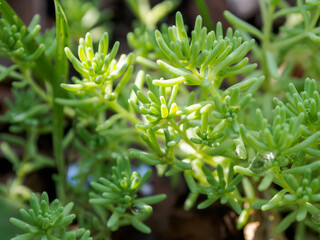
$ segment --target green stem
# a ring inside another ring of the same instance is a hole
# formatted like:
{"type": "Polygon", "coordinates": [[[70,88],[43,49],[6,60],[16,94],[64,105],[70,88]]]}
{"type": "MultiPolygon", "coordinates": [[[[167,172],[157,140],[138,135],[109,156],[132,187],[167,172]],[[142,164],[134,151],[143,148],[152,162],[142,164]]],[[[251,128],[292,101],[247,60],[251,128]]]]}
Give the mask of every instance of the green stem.
{"type": "Polygon", "coordinates": [[[304,25],[305,29],[310,25],[310,19],[309,15],[304,7],[304,1],[300,0],[297,0],[297,5],[300,11],[301,16],[302,16],[304,21],[304,25]]]}
{"type": "Polygon", "coordinates": [[[285,8],[278,11],[274,14],[273,18],[274,20],[278,18],[286,16],[290,14],[297,13],[300,11],[298,7],[292,7],[288,8],[285,8]]]}
{"type": "Polygon", "coordinates": [[[196,3],[199,10],[201,16],[202,16],[204,23],[209,30],[212,30],[213,28],[213,23],[210,14],[208,10],[208,8],[205,2],[205,0],[195,0],[195,4],[196,3]]]}
{"type": "Polygon", "coordinates": [[[318,21],[320,14],[320,9],[318,6],[317,9],[316,8],[314,15],[313,13],[313,17],[307,29],[305,30],[309,31],[313,31],[312,30],[315,26],[318,21]]]}
{"type": "Polygon", "coordinates": [[[133,114],[128,111],[124,108],[115,100],[113,101],[108,101],[108,105],[116,112],[120,114],[125,118],[131,122],[131,123],[135,125],[140,123],[140,120],[133,114]]]}
{"type": "Polygon", "coordinates": [[[46,102],[51,103],[51,100],[47,95],[34,81],[31,76],[31,74],[30,70],[25,70],[27,71],[21,71],[23,72],[25,77],[28,81],[29,84],[34,91],[38,94],[40,98],[44,100],[46,102]]]}
{"type": "MultiPolygon", "coordinates": [[[[273,16],[273,20],[274,20],[281,17],[287,16],[287,15],[301,12],[300,8],[296,6],[291,7],[285,6],[283,6],[281,10],[277,11],[273,16]]],[[[314,7],[312,6],[306,5],[305,4],[304,9],[307,11],[311,10],[314,7]]]]}
{"type": "MultiPolygon", "coordinates": [[[[53,132],[52,130],[53,145],[54,157],[55,157],[58,170],[58,177],[56,185],[56,189],[58,197],[61,201],[64,201],[66,196],[66,173],[64,161],[63,156],[63,150],[62,146],[63,138],[63,130],[64,132],[63,124],[64,116],[63,111],[63,107],[54,100],[57,98],[63,98],[64,95],[60,87],[60,83],[65,79],[65,72],[64,75],[61,71],[61,75],[58,75],[60,71],[57,71],[56,77],[56,81],[52,82],[52,103],[53,107],[52,112],[52,118],[53,116],[52,122],[53,132]]],[[[58,69],[58,63],[57,66],[58,69]]]]}
{"type": "Polygon", "coordinates": [[[276,169],[276,175],[278,179],[279,179],[281,183],[281,187],[288,190],[291,194],[294,194],[295,193],[294,189],[291,188],[287,183],[283,177],[284,176],[280,173],[280,169],[278,169],[280,168],[276,169]]]}
{"type": "Polygon", "coordinates": [[[294,44],[299,41],[306,37],[307,37],[307,32],[311,31],[315,33],[314,28],[319,18],[320,14],[320,10],[318,7],[310,23],[305,30],[305,32],[303,32],[293,37],[292,37],[282,40],[272,43],[272,48],[279,48],[287,46],[294,44]]]}
{"type": "Polygon", "coordinates": [[[54,99],[60,96],[61,96],[59,82],[57,81],[58,84],[54,84],[52,85],[53,89],[52,94],[53,110],[52,114],[53,116],[53,133],[52,131],[53,139],[53,145],[54,157],[55,155],[57,165],[59,177],[58,182],[56,185],[58,198],[62,201],[64,201],[66,192],[66,182],[65,178],[66,174],[65,166],[63,156],[62,144],[63,136],[63,107],[60,105],[54,102],[54,99]]]}
{"type": "MultiPolygon", "coordinates": [[[[109,136],[117,137],[120,136],[129,135],[133,134],[137,135],[141,132],[138,129],[134,128],[122,128],[124,129],[119,129],[115,130],[111,129],[112,130],[107,130],[103,131],[103,133],[109,136]]],[[[136,139],[135,141],[137,141],[136,139]]]]}
{"type": "MultiPolygon", "coordinates": [[[[61,39],[65,40],[64,35],[57,31],[57,40],[58,40],[55,63],[55,67],[47,57],[43,54],[36,59],[33,71],[38,78],[49,82],[52,88],[52,100],[53,113],[52,122],[53,130],[52,134],[54,155],[56,159],[59,173],[59,179],[57,185],[57,193],[59,198],[63,201],[65,194],[65,171],[62,152],[63,121],[63,107],[53,101],[58,97],[63,97],[63,93],[60,88],[60,83],[66,80],[68,69],[68,64],[63,50],[66,44],[61,44],[61,39]]],[[[22,21],[15,12],[5,0],[0,0],[0,8],[1,16],[11,24],[15,24],[19,27],[25,26],[22,21]]],[[[25,43],[25,47],[31,52],[33,52],[37,49],[38,45],[34,40],[29,42],[25,43]]],[[[58,11],[56,11],[57,15],[62,14],[62,8],[58,11]]],[[[62,28],[58,25],[62,23],[61,22],[57,21],[57,29],[62,28]]],[[[58,3],[56,0],[55,2],[56,6],[58,3]]],[[[42,93],[39,95],[43,97],[42,93]]],[[[68,42],[67,39],[64,43],[68,42]]],[[[39,92],[39,89],[35,90],[39,92]]]]}
{"type": "Polygon", "coordinates": [[[54,76],[53,81],[51,81],[52,88],[53,118],[53,149],[56,160],[58,171],[58,181],[56,185],[57,191],[58,196],[61,201],[65,201],[66,197],[66,172],[64,160],[63,155],[63,149],[62,145],[64,132],[63,122],[64,118],[63,110],[63,106],[54,101],[57,98],[63,98],[65,94],[63,90],[60,88],[60,84],[67,82],[69,67],[67,58],[64,52],[64,48],[68,46],[69,42],[69,32],[68,28],[67,21],[62,8],[57,0],[55,0],[54,3],[55,7],[56,25],[56,34],[57,44],[55,58],[55,64],[54,68],[55,72],[54,76]]]}
{"type": "Polygon", "coordinates": [[[185,142],[189,145],[196,151],[198,150],[198,149],[192,141],[191,143],[191,141],[188,137],[185,131],[182,131],[177,124],[175,120],[176,119],[171,118],[167,120],[169,121],[168,122],[171,124],[169,125],[175,129],[173,130],[176,130],[183,138],[185,142]]]}
{"type": "Polygon", "coordinates": [[[267,11],[268,13],[266,6],[266,0],[260,0],[259,3],[260,10],[261,12],[262,18],[264,25],[262,26],[265,26],[265,23],[267,19],[267,11]]]}
{"type": "Polygon", "coordinates": [[[273,16],[275,8],[270,4],[266,3],[264,2],[266,1],[259,1],[263,19],[263,26],[264,24],[263,30],[262,47],[262,68],[265,75],[265,80],[263,84],[264,85],[264,89],[269,92],[271,91],[271,83],[270,85],[271,80],[271,76],[269,72],[266,53],[270,50],[270,43],[272,30],[273,16]]]}
{"type": "Polygon", "coordinates": [[[272,48],[276,48],[274,49],[280,48],[286,46],[288,46],[295,43],[296,42],[301,40],[306,37],[306,33],[304,32],[300,34],[290,38],[279,41],[273,42],[272,44],[272,48]]]}
{"type": "MultiPolygon", "coordinates": [[[[223,79],[221,81],[220,79],[219,83],[218,80],[214,81],[214,83],[213,85],[211,81],[208,81],[208,86],[207,86],[210,93],[211,93],[212,97],[217,96],[220,102],[222,101],[222,98],[219,92],[219,86],[220,86],[223,79]],[[217,85],[216,82],[218,82],[217,85]]],[[[206,87],[206,85],[202,86],[205,87],[206,87]]]]}

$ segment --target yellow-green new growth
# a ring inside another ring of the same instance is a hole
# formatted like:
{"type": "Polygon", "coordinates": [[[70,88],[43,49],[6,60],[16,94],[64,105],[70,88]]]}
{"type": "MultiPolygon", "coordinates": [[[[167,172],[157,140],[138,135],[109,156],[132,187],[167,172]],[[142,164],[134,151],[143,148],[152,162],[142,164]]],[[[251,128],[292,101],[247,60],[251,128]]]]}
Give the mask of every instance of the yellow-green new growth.
{"type": "Polygon", "coordinates": [[[91,34],[87,32],[85,39],[80,38],[79,42],[78,53],[79,59],[76,58],[68,47],[65,48],[65,52],[68,58],[71,62],[76,70],[82,75],[83,79],[81,80],[75,80],[75,84],[61,84],[61,87],[76,94],[89,94],[94,91],[103,96],[107,100],[114,100],[119,94],[125,85],[130,79],[133,69],[131,65],[132,59],[132,54],[126,55],[122,54],[118,61],[115,58],[119,48],[119,42],[116,42],[108,54],[109,40],[108,33],[104,33],[99,42],[98,52],[94,53],[91,34]],[[114,90],[113,88],[113,81],[121,77],[121,78],[114,90]]]}
{"type": "Polygon", "coordinates": [[[160,122],[161,120],[170,118],[175,116],[178,109],[177,104],[174,102],[178,91],[178,86],[176,85],[167,88],[163,87],[159,87],[154,85],[150,76],[147,76],[147,83],[149,90],[147,93],[147,97],[135,84],[133,87],[135,94],[139,100],[140,103],[136,104],[133,99],[129,99],[130,105],[138,112],[146,116],[147,121],[154,125],[160,122]],[[166,97],[169,95],[169,98],[166,97]]]}

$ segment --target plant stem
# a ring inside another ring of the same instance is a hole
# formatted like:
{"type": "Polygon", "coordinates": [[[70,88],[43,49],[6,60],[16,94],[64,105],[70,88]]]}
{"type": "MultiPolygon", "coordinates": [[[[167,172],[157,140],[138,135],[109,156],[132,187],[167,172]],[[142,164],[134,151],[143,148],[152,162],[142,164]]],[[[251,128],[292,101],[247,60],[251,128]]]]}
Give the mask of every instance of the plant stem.
{"type": "Polygon", "coordinates": [[[266,1],[259,1],[261,11],[264,25],[263,30],[262,47],[262,60],[261,58],[262,64],[262,68],[265,75],[265,80],[263,84],[266,91],[270,92],[272,88],[270,87],[271,78],[268,67],[267,58],[266,54],[270,49],[270,44],[272,28],[272,27],[274,8],[270,3],[266,3],[266,1]]]}
{"type": "Polygon", "coordinates": [[[277,168],[276,171],[276,175],[278,179],[279,179],[281,183],[281,187],[288,190],[291,194],[294,194],[295,193],[294,189],[291,188],[285,180],[282,173],[280,172],[280,168],[277,168]]]}
{"type": "Polygon", "coordinates": [[[174,128],[183,138],[185,142],[189,145],[196,151],[197,151],[197,147],[194,144],[188,137],[185,131],[182,131],[177,124],[173,118],[169,118],[171,119],[168,119],[168,121],[170,124],[170,126],[174,128]]]}
{"type": "Polygon", "coordinates": [[[68,71],[69,71],[67,58],[64,53],[64,49],[69,43],[69,35],[67,21],[65,17],[64,13],[58,1],[56,0],[54,2],[55,8],[56,24],[56,28],[57,44],[55,58],[55,72],[53,81],[51,82],[52,88],[53,115],[53,148],[58,170],[58,177],[57,192],[58,196],[61,201],[65,201],[66,195],[66,172],[65,165],[63,157],[63,147],[62,147],[64,127],[63,126],[64,115],[63,112],[63,107],[54,101],[55,98],[64,98],[64,91],[60,88],[60,84],[66,82],[68,77],[68,71]]]}
{"type": "Polygon", "coordinates": [[[308,27],[307,31],[312,31],[312,30],[315,26],[318,21],[320,14],[320,9],[318,6],[317,9],[316,9],[314,14],[313,15],[311,22],[308,27]]]}
{"type": "MultiPolygon", "coordinates": [[[[284,8],[276,12],[273,16],[273,18],[274,20],[278,18],[283,17],[290,14],[298,13],[300,11],[298,7],[292,7],[288,8],[284,8]]],[[[310,7],[311,9],[311,6],[307,6],[310,7]]]]}
{"type": "Polygon", "coordinates": [[[310,23],[305,30],[305,31],[293,37],[288,38],[277,42],[272,43],[272,48],[279,48],[293,44],[301,40],[306,37],[307,37],[307,32],[316,32],[318,31],[314,31],[315,27],[320,15],[320,9],[318,8],[317,8],[310,23]]]}
{"type": "Polygon", "coordinates": [[[132,124],[135,125],[140,123],[140,120],[133,114],[132,114],[124,108],[115,100],[113,101],[108,101],[108,105],[116,112],[120,114],[125,118],[130,121],[131,121],[132,124]]]}
{"type": "Polygon", "coordinates": [[[201,16],[202,16],[204,23],[208,29],[208,30],[212,30],[213,29],[213,25],[208,8],[205,2],[205,0],[195,0],[195,2],[197,5],[201,16]]]}
{"type": "Polygon", "coordinates": [[[304,38],[306,37],[306,32],[305,34],[304,32],[300,34],[290,38],[280,41],[279,41],[272,43],[272,47],[275,48],[279,48],[293,44],[298,41],[299,41],[304,38]]]}
{"type": "Polygon", "coordinates": [[[31,73],[29,68],[28,70],[24,71],[23,70],[25,78],[27,79],[29,84],[34,91],[38,94],[40,98],[44,100],[46,102],[51,103],[51,100],[47,95],[34,81],[31,76],[31,73]]]}
{"type": "Polygon", "coordinates": [[[58,104],[54,102],[54,99],[60,95],[59,90],[59,85],[56,84],[52,86],[53,88],[52,94],[53,108],[53,133],[52,131],[53,137],[53,145],[54,155],[56,159],[58,171],[59,173],[59,179],[57,185],[56,183],[57,189],[57,194],[60,200],[64,201],[65,196],[66,184],[65,178],[66,174],[65,166],[62,151],[63,127],[63,107],[58,104]]]}

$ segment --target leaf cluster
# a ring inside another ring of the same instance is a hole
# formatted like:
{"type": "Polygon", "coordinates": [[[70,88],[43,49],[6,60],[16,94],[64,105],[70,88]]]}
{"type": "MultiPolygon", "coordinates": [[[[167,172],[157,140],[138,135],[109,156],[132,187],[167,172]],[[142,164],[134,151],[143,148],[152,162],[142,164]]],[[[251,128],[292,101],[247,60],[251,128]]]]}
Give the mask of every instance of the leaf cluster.
{"type": "Polygon", "coordinates": [[[151,175],[151,169],[143,176],[136,172],[131,172],[131,169],[129,159],[124,157],[125,158],[119,158],[117,162],[117,166],[113,166],[111,170],[112,172],[111,177],[107,178],[101,177],[98,182],[91,182],[92,187],[95,191],[90,194],[90,204],[97,205],[107,209],[111,212],[107,225],[112,231],[116,230],[120,226],[130,224],[140,231],[146,233],[150,233],[151,231],[149,227],[145,225],[142,221],[148,217],[152,212],[152,208],[149,204],[154,204],[159,202],[166,198],[164,194],[157,195],[139,198],[138,196],[138,192],[141,188],[149,179],[151,175]]]}
{"type": "MultiPolygon", "coordinates": [[[[22,87],[30,86],[32,91],[20,95],[15,93],[16,105],[8,104],[9,110],[3,119],[25,131],[31,143],[26,151],[29,158],[37,157],[36,140],[45,116],[53,105],[53,124],[51,130],[55,140],[57,164],[63,187],[72,191],[75,196],[84,194],[78,201],[92,210],[91,214],[80,211],[80,219],[90,216],[99,222],[97,237],[126,225],[131,225],[141,232],[148,233],[152,230],[143,222],[152,212],[152,205],[166,198],[163,194],[141,198],[139,190],[150,180],[151,169],[144,175],[132,170],[129,158],[154,166],[159,174],[175,179],[181,173],[190,191],[185,203],[185,210],[197,205],[199,209],[207,208],[219,199],[221,204],[228,204],[239,216],[237,227],[242,228],[250,219],[250,214],[255,211],[280,210],[285,216],[275,230],[280,233],[297,223],[297,239],[303,239],[306,227],[319,232],[320,211],[319,206],[319,135],[320,100],[316,80],[308,79],[294,83],[293,71],[300,62],[288,58],[301,50],[300,43],[312,52],[318,51],[319,29],[316,25],[320,17],[319,2],[297,0],[297,6],[289,6],[286,1],[270,1],[264,0],[260,2],[263,25],[259,30],[226,11],[225,18],[239,30],[234,31],[229,27],[224,34],[221,22],[211,32],[202,26],[202,18],[198,16],[191,31],[185,26],[182,14],[177,12],[174,26],[162,25],[160,30],[156,30],[158,21],[176,6],[177,1],[167,0],[153,6],[147,0],[131,1],[126,1],[139,20],[133,32],[128,34],[128,41],[134,52],[118,56],[119,41],[111,47],[108,33],[102,34],[95,52],[93,34],[89,33],[79,40],[78,57],[73,54],[68,45],[68,28],[61,6],[56,3],[60,18],[57,24],[57,36],[55,73],[53,79],[44,74],[52,85],[38,85],[31,75],[31,67],[18,64],[8,68],[1,68],[0,79],[11,76],[23,81],[14,85],[22,87]],[[75,177],[78,181],[76,187],[65,181],[64,171],[65,165],[61,155],[65,152],[69,162],[75,161],[78,169],[75,177]],[[72,83],[52,81],[57,76],[66,80],[68,71],[66,63],[67,57],[81,77],[72,77],[72,83]],[[286,17],[285,26],[281,27],[278,34],[272,31],[273,22],[280,17],[286,17]],[[71,124],[67,126],[66,135],[63,139],[63,110],[71,124]],[[79,191],[75,188],[93,179],[90,190],[79,191]],[[262,68],[256,71],[257,64],[249,62],[248,54],[250,50],[262,68]],[[291,23],[292,14],[300,14],[301,21],[291,23]],[[196,202],[200,194],[207,198],[202,203],[196,202]],[[34,121],[33,131],[27,131],[34,121]],[[40,95],[41,102],[35,95],[40,95]]],[[[83,230],[69,231],[67,225],[71,224],[74,215],[70,215],[71,205],[62,208],[56,200],[50,206],[47,195],[43,194],[39,201],[33,193],[30,199],[32,210],[22,212],[26,224],[18,220],[11,220],[15,225],[28,232],[22,239],[38,237],[50,239],[89,239],[89,233],[83,230]]],[[[0,31],[6,34],[0,37],[0,50],[7,56],[19,61],[34,60],[36,72],[41,70],[41,65],[44,54],[31,51],[30,43],[35,44],[46,40],[34,37],[39,27],[32,26],[26,30],[13,16],[11,24],[7,19],[0,22],[0,31]],[[35,53],[39,58],[33,58],[35,53]]],[[[14,163],[21,161],[5,142],[1,147],[8,159],[14,163]]],[[[313,65],[306,63],[304,74],[319,72],[313,65]]]]}
{"type": "Polygon", "coordinates": [[[39,201],[38,197],[34,194],[31,194],[30,199],[30,203],[31,209],[27,210],[23,209],[20,210],[23,220],[20,220],[16,218],[10,218],[11,223],[17,227],[23,230],[28,233],[20,235],[12,239],[16,240],[25,239],[23,240],[34,239],[42,239],[55,240],[59,239],[70,240],[92,240],[90,236],[90,231],[81,229],[66,231],[65,226],[70,225],[76,216],[73,214],[69,214],[73,206],[73,203],[70,203],[65,206],[64,207],[60,205],[59,200],[54,200],[50,205],[48,196],[46,192],[43,192],[39,201]]]}

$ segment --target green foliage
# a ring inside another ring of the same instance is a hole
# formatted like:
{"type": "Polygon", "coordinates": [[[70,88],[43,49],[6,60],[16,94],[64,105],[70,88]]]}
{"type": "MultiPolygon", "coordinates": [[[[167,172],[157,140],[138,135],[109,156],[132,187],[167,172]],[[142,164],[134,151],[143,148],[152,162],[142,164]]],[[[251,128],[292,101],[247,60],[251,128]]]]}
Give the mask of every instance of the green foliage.
{"type": "Polygon", "coordinates": [[[69,214],[73,206],[73,203],[70,203],[65,206],[64,207],[60,205],[59,200],[54,200],[50,205],[48,196],[46,192],[43,192],[39,201],[36,195],[32,193],[30,197],[30,203],[31,209],[27,210],[23,209],[20,210],[23,220],[20,220],[16,218],[10,218],[11,223],[17,227],[23,230],[28,233],[20,235],[11,240],[28,239],[61,239],[70,240],[74,239],[87,240],[92,240],[90,236],[90,232],[83,229],[72,230],[67,232],[64,228],[68,225],[70,225],[76,216],[73,214],[69,214]]]}
{"type": "MultiPolygon", "coordinates": [[[[159,58],[164,58],[163,54],[158,46],[156,42],[156,39],[154,34],[154,30],[147,29],[146,25],[140,24],[141,25],[136,24],[138,25],[134,28],[134,32],[131,32],[127,34],[127,40],[129,45],[135,52],[136,58],[135,60],[142,65],[146,65],[148,67],[152,67],[158,69],[159,67],[152,61],[154,61],[159,58]]],[[[165,31],[168,28],[163,23],[161,28],[165,31]]]]}
{"type": "Polygon", "coordinates": [[[31,62],[37,58],[41,55],[45,47],[42,43],[34,52],[29,52],[25,45],[29,42],[33,40],[36,35],[40,30],[40,25],[36,24],[39,20],[39,16],[36,15],[33,19],[28,27],[23,26],[19,26],[18,21],[16,16],[13,16],[14,24],[7,23],[9,22],[2,18],[0,24],[0,31],[1,35],[0,44],[0,56],[5,57],[9,57],[15,62],[22,63],[26,63],[31,62]]]}
{"type": "Polygon", "coordinates": [[[50,125],[51,123],[51,119],[49,114],[50,108],[47,104],[43,103],[32,89],[27,89],[21,90],[19,84],[14,84],[20,88],[13,88],[12,93],[15,101],[11,101],[7,99],[3,102],[6,104],[7,110],[5,114],[0,117],[0,122],[10,124],[9,131],[12,133],[2,133],[0,136],[1,141],[0,146],[1,152],[12,165],[17,175],[16,179],[7,183],[5,188],[4,195],[9,196],[15,199],[19,199],[24,200],[28,199],[31,191],[28,187],[23,185],[24,178],[29,174],[46,167],[54,167],[54,163],[53,159],[39,152],[38,149],[37,142],[41,134],[46,134],[51,131],[50,125]],[[20,148],[23,152],[22,157],[16,150],[16,148],[20,148]],[[25,137],[18,136],[15,134],[24,134],[25,137]]]}
{"type": "Polygon", "coordinates": [[[199,16],[196,20],[194,29],[191,33],[191,39],[188,38],[181,13],[176,13],[176,26],[168,27],[168,37],[166,40],[158,30],[155,31],[156,40],[161,50],[166,57],[165,60],[170,63],[158,61],[159,66],[165,71],[177,78],[165,80],[154,81],[154,85],[165,86],[172,86],[180,83],[184,81],[189,85],[202,85],[204,80],[208,80],[218,88],[226,77],[248,72],[253,70],[256,66],[255,64],[247,65],[249,59],[244,57],[250,49],[253,41],[243,41],[238,32],[233,33],[230,27],[223,38],[221,22],[217,24],[216,31],[211,31],[207,34],[207,29],[202,27],[202,18],[199,16]]]}
{"type": "Polygon", "coordinates": [[[131,172],[130,162],[128,158],[118,158],[117,165],[111,168],[112,173],[111,178],[108,179],[103,177],[99,178],[99,182],[92,182],[91,185],[95,191],[90,194],[89,204],[98,205],[106,209],[112,213],[107,222],[107,226],[113,230],[117,230],[119,226],[131,224],[138,230],[145,233],[150,233],[152,230],[141,221],[147,218],[152,212],[152,207],[148,204],[154,204],[160,202],[165,198],[165,194],[156,195],[149,197],[138,198],[138,192],[145,183],[147,182],[151,175],[151,169],[143,176],[141,177],[140,173],[135,172],[131,172]],[[131,214],[127,212],[131,210],[131,214]]]}
{"type": "Polygon", "coordinates": [[[284,107],[286,111],[289,116],[297,116],[302,113],[304,114],[304,123],[309,127],[314,126],[318,128],[319,122],[320,111],[319,98],[319,92],[317,91],[316,80],[307,78],[304,85],[304,91],[300,92],[300,94],[293,84],[289,84],[289,91],[286,95],[288,102],[285,104],[276,98],[274,100],[275,104],[284,107]]]}
{"type": "Polygon", "coordinates": [[[150,89],[147,94],[148,98],[135,84],[133,87],[134,92],[138,99],[141,104],[138,106],[131,98],[129,101],[130,104],[138,113],[146,115],[146,119],[153,125],[160,123],[162,119],[171,118],[169,117],[174,117],[177,111],[177,104],[174,102],[177,94],[178,89],[177,85],[166,89],[163,87],[158,87],[152,84],[152,80],[150,76],[147,76],[147,83],[150,89]],[[166,100],[166,95],[169,95],[169,99],[166,100]]]}
{"type": "Polygon", "coordinates": [[[236,197],[232,194],[236,189],[236,185],[241,181],[242,175],[237,175],[235,178],[234,175],[233,164],[231,164],[229,168],[227,179],[225,180],[224,171],[221,165],[218,165],[217,170],[218,178],[218,182],[215,178],[210,170],[204,166],[202,169],[206,176],[206,179],[209,185],[208,186],[200,187],[199,192],[208,196],[208,199],[198,205],[199,210],[207,207],[214,203],[218,199],[220,199],[221,203],[224,204],[228,202],[235,211],[240,215],[241,208],[237,201],[236,197]]]}
{"type": "Polygon", "coordinates": [[[262,1],[260,6],[262,11],[262,18],[263,26],[261,30],[245,22],[234,15],[230,11],[225,11],[224,15],[229,22],[235,27],[243,31],[248,38],[248,34],[259,40],[261,47],[256,45],[252,48],[255,58],[261,65],[263,74],[267,77],[263,87],[269,91],[274,91],[271,89],[286,88],[289,83],[293,81],[292,72],[295,66],[302,65],[304,69],[304,77],[316,78],[319,73],[315,62],[317,58],[313,53],[318,51],[319,35],[319,29],[316,24],[319,19],[319,9],[315,1],[309,1],[297,0],[295,6],[290,6],[287,1],[262,1]],[[279,29],[278,33],[274,33],[272,27],[275,21],[281,17],[285,17],[285,23],[279,29]],[[276,82],[276,87],[272,88],[271,81],[272,78],[282,80],[276,82]],[[285,70],[284,74],[279,74],[279,66],[284,66],[285,70]],[[309,49],[306,51],[305,45],[309,49]],[[304,55],[307,58],[300,57],[304,55]]]}
{"type": "Polygon", "coordinates": [[[69,91],[73,91],[80,95],[89,94],[93,91],[97,91],[98,94],[103,96],[107,100],[112,101],[117,97],[122,89],[131,77],[132,67],[127,68],[131,63],[132,59],[132,55],[127,56],[123,54],[118,61],[115,59],[119,46],[119,42],[115,43],[111,51],[108,54],[108,49],[109,41],[107,32],[103,35],[99,42],[99,47],[98,52],[94,53],[93,51],[92,36],[88,32],[85,39],[81,38],[79,41],[78,53],[80,61],[73,55],[69,48],[65,49],[66,54],[69,59],[77,71],[82,74],[83,80],[81,81],[76,79],[75,84],[63,84],[60,86],[69,91]],[[113,90],[113,81],[121,77],[122,77],[117,87],[113,90]]]}
{"type": "Polygon", "coordinates": [[[14,103],[8,100],[8,99],[4,101],[8,110],[4,115],[0,117],[0,122],[6,122],[11,124],[11,131],[15,132],[19,132],[26,131],[28,127],[35,125],[42,127],[50,121],[48,117],[49,106],[43,103],[38,97],[35,92],[30,89],[24,90],[13,89],[12,92],[15,101],[14,103]]]}
{"type": "MultiPolygon", "coordinates": [[[[90,226],[95,234],[95,239],[109,239],[111,232],[124,225],[131,225],[143,233],[150,233],[151,229],[144,222],[152,213],[152,205],[164,200],[165,194],[142,197],[139,191],[151,177],[152,169],[143,175],[131,169],[131,161],[154,166],[159,176],[174,178],[182,174],[190,192],[185,202],[186,211],[196,205],[201,209],[209,207],[216,201],[229,206],[239,215],[237,228],[241,230],[250,220],[250,214],[260,210],[283,216],[272,236],[285,231],[292,225],[296,226],[295,239],[305,239],[307,230],[319,234],[320,210],[319,164],[320,148],[320,100],[317,86],[320,72],[319,63],[319,23],[320,10],[318,1],[298,0],[296,6],[289,5],[285,0],[275,1],[260,0],[260,5],[263,25],[260,30],[226,11],[225,18],[239,30],[227,29],[225,34],[221,23],[217,23],[215,28],[211,27],[208,15],[204,15],[207,27],[202,26],[202,17],[198,16],[191,32],[184,23],[182,14],[177,12],[174,26],[163,24],[157,29],[158,22],[176,7],[179,1],[167,0],[152,6],[147,0],[125,1],[138,19],[127,39],[133,53],[118,55],[119,41],[111,46],[108,32],[102,33],[96,49],[94,33],[86,33],[85,38],[80,38],[77,58],[70,49],[67,17],[83,19],[96,8],[87,1],[71,1],[81,7],[78,15],[71,11],[65,14],[59,2],[55,1],[57,21],[55,44],[49,50],[48,36],[40,34],[36,17],[27,29],[4,0],[0,0],[1,21],[0,54],[13,60],[14,64],[8,67],[0,66],[0,80],[10,77],[15,79],[12,87],[21,89],[13,92],[14,102],[7,101],[8,110],[0,119],[10,125],[8,129],[17,135],[1,134],[3,141],[0,146],[4,156],[13,164],[16,175],[3,189],[2,193],[11,198],[27,199],[31,191],[22,184],[27,174],[47,166],[54,166],[58,169],[57,192],[62,202],[74,201],[79,226],[90,226]],[[37,141],[42,134],[52,134],[55,161],[39,152],[37,141]],[[73,77],[71,82],[67,81],[68,69],[67,58],[81,77],[73,77]],[[66,181],[65,166],[76,166],[76,171],[71,177],[76,183],[66,181]],[[274,21],[282,17],[286,20],[275,34],[272,28],[274,21]],[[303,70],[304,83],[293,71],[298,68],[303,70]],[[23,157],[16,153],[14,147],[23,148],[23,157]],[[249,57],[253,57],[259,64],[252,63],[249,57]],[[202,194],[205,201],[197,201],[202,194]]],[[[70,230],[70,224],[76,215],[70,214],[72,204],[61,207],[57,199],[50,204],[45,192],[39,201],[33,193],[30,197],[31,211],[20,210],[24,220],[10,219],[13,224],[28,232],[13,239],[90,239],[90,233],[82,229],[70,230]]],[[[93,28],[100,18],[99,14],[88,28],[93,28]]],[[[65,1],[62,7],[71,8],[65,1]]],[[[197,1],[202,11],[206,9],[197,1]]]]}

